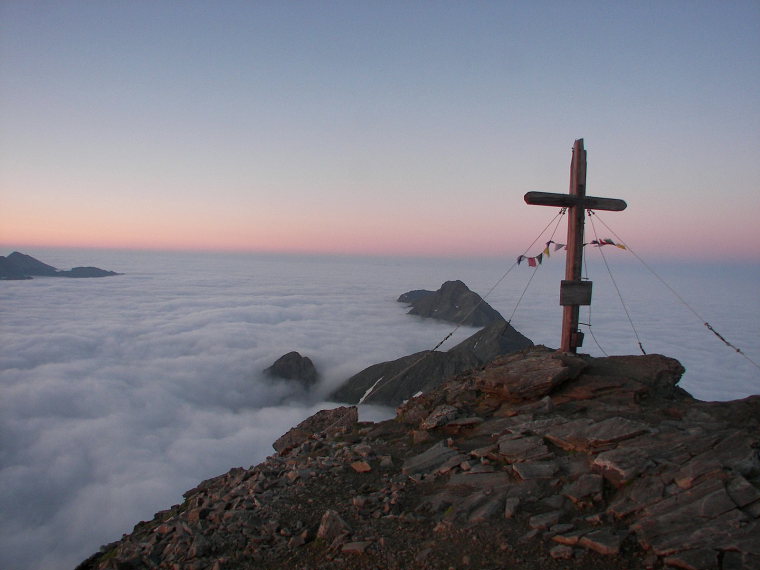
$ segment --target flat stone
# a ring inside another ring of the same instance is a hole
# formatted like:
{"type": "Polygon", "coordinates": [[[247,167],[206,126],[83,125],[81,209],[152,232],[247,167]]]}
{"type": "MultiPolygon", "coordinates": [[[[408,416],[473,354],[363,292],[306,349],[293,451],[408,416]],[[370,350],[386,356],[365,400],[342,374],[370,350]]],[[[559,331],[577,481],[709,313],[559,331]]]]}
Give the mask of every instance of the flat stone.
{"type": "Polygon", "coordinates": [[[436,407],[420,424],[420,428],[424,430],[429,430],[446,424],[455,419],[459,411],[456,407],[444,404],[436,407]]]}
{"type": "Polygon", "coordinates": [[[474,449],[468,453],[473,457],[479,458],[486,457],[493,455],[496,451],[499,446],[495,444],[490,445],[474,449]]]}
{"type": "Polygon", "coordinates": [[[520,499],[517,497],[508,497],[505,501],[504,518],[510,519],[514,517],[520,504],[520,499]]]}
{"type": "Polygon", "coordinates": [[[550,538],[555,542],[566,545],[573,546],[577,545],[580,540],[583,536],[589,532],[588,530],[578,530],[569,532],[559,533],[550,538]]]}
{"type": "Polygon", "coordinates": [[[484,421],[483,418],[479,417],[471,416],[472,417],[459,418],[452,420],[445,424],[445,428],[467,428],[476,426],[480,424],[484,421]]]}
{"type": "Polygon", "coordinates": [[[603,399],[633,405],[641,395],[649,391],[643,383],[617,375],[597,375],[585,372],[580,378],[571,384],[565,384],[556,396],[557,403],[564,403],[570,401],[603,399]]]}
{"type": "Polygon", "coordinates": [[[623,488],[620,494],[614,498],[607,509],[608,513],[620,518],[624,517],[634,512],[643,510],[648,505],[661,501],[665,495],[665,485],[659,477],[641,477],[633,480],[630,484],[623,488]]]}
{"type": "Polygon", "coordinates": [[[355,472],[360,473],[366,473],[372,470],[371,466],[365,461],[356,461],[351,463],[351,467],[355,472]]]}
{"type": "Polygon", "coordinates": [[[760,500],[760,491],[740,475],[734,475],[725,487],[730,497],[738,507],[745,507],[760,500]]]}
{"type": "Polygon", "coordinates": [[[317,538],[331,541],[341,536],[350,534],[351,530],[349,526],[340,516],[335,510],[326,510],[322,517],[317,533],[317,538]]]}
{"type": "Polygon", "coordinates": [[[663,561],[666,565],[687,570],[716,570],[720,567],[718,560],[718,552],[711,549],[695,549],[680,552],[667,557],[663,561]]]}
{"type": "Polygon", "coordinates": [[[508,462],[533,461],[550,457],[553,455],[546,446],[542,438],[537,436],[529,436],[525,437],[512,435],[505,435],[498,439],[499,452],[508,462]]]}
{"type": "Polygon", "coordinates": [[[747,517],[740,510],[736,508],[712,519],[701,518],[681,510],[665,515],[641,519],[629,527],[636,532],[640,543],[646,548],[651,549],[659,556],[667,556],[685,550],[709,547],[717,549],[728,550],[736,549],[745,550],[744,542],[755,540],[754,535],[760,536],[760,532],[740,537],[742,528],[747,528],[747,517]]]}
{"type": "Polygon", "coordinates": [[[437,468],[437,472],[444,474],[450,471],[456,467],[461,465],[461,463],[467,460],[468,456],[461,453],[456,453],[456,454],[448,458],[442,465],[437,468]]]}
{"type": "Polygon", "coordinates": [[[696,483],[701,480],[710,477],[716,477],[722,475],[724,471],[723,467],[720,462],[714,458],[701,455],[687,462],[674,476],[674,481],[681,489],[689,489],[696,483]]]}
{"type": "Polygon", "coordinates": [[[559,523],[552,526],[547,530],[553,534],[551,535],[558,534],[564,534],[569,532],[575,529],[575,525],[571,523],[559,523]]]}
{"type": "Polygon", "coordinates": [[[362,457],[367,458],[373,455],[373,450],[371,446],[366,444],[359,444],[352,447],[353,451],[362,457]]]}
{"type": "Polygon", "coordinates": [[[702,518],[715,518],[737,507],[726,491],[723,481],[712,479],[699,484],[689,489],[670,496],[647,507],[644,514],[651,517],[679,516],[686,519],[697,517],[702,518]]]}
{"type": "Polygon", "coordinates": [[[448,518],[453,518],[459,514],[463,514],[469,517],[469,514],[475,512],[478,508],[486,503],[489,499],[489,495],[485,489],[479,489],[467,495],[466,495],[453,502],[452,506],[447,514],[448,518]]]}
{"type": "Polygon", "coordinates": [[[546,497],[541,500],[540,503],[552,509],[557,510],[561,510],[565,504],[566,501],[564,496],[558,494],[554,494],[546,497]]]}
{"type": "Polygon", "coordinates": [[[547,429],[545,437],[557,445],[569,451],[584,451],[588,452],[610,447],[619,442],[633,438],[649,431],[649,427],[642,423],[620,417],[613,417],[597,422],[586,419],[573,420],[547,429]]]}
{"type": "Polygon", "coordinates": [[[502,511],[504,501],[503,496],[496,496],[489,499],[483,504],[474,510],[469,517],[469,522],[476,523],[483,522],[495,516],[502,511]]]}
{"type": "Polygon", "coordinates": [[[579,540],[578,545],[585,548],[589,549],[604,555],[614,555],[618,554],[624,537],[607,528],[593,531],[582,536],[579,540]]]}
{"type": "Polygon", "coordinates": [[[648,456],[643,452],[637,448],[624,447],[616,449],[600,452],[593,460],[592,465],[595,469],[599,470],[601,474],[615,486],[620,487],[631,481],[646,469],[651,462],[648,456]]]}
{"type": "Polygon", "coordinates": [[[442,465],[449,459],[454,456],[460,453],[446,446],[445,442],[440,441],[425,451],[404,461],[402,468],[402,473],[409,475],[420,473],[431,473],[442,465]]]}
{"type": "Polygon", "coordinates": [[[356,554],[363,554],[369,546],[373,544],[372,541],[358,541],[356,542],[349,542],[345,544],[341,547],[341,552],[345,553],[356,554]]]}
{"type": "Polygon", "coordinates": [[[524,480],[541,479],[548,479],[553,477],[557,472],[559,468],[557,463],[553,461],[540,461],[542,462],[520,463],[516,463],[512,465],[513,469],[520,478],[524,480]]]}
{"type": "Polygon", "coordinates": [[[543,435],[549,427],[567,423],[568,420],[559,416],[553,416],[551,417],[538,419],[518,423],[509,427],[507,431],[517,434],[530,434],[543,435]]]}
{"type": "Polygon", "coordinates": [[[545,530],[559,522],[561,515],[560,511],[551,511],[553,512],[544,513],[532,516],[528,521],[528,526],[532,529],[536,529],[545,530]]]}
{"type": "Polygon", "coordinates": [[[554,559],[561,560],[570,560],[573,556],[573,548],[565,545],[560,544],[551,548],[549,551],[550,556],[554,559]]]}
{"type": "Polygon", "coordinates": [[[603,487],[603,479],[601,475],[588,473],[582,475],[574,482],[563,491],[563,495],[567,497],[576,504],[586,504],[601,500],[603,487]]]}
{"type": "Polygon", "coordinates": [[[529,480],[523,480],[517,479],[507,488],[507,497],[515,497],[521,499],[524,503],[534,502],[539,499],[545,494],[543,487],[546,482],[537,479],[529,480]]]}
{"type": "Polygon", "coordinates": [[[506,488],[511,486],[513,482],[509,477],[507,473],[503,471],[494,471],[496,472],[478,473],[464,472],[451,475],[446,485],[448,487],[467,487],[472,488],[497,490],[502,488],[506,488]]]}

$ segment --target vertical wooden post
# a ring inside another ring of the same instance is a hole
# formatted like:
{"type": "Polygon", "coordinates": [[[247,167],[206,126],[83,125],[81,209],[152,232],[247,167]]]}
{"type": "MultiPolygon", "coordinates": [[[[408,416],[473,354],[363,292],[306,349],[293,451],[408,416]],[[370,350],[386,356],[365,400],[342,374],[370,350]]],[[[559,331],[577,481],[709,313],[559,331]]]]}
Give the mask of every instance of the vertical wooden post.
{"type": "MultiPolygon", "coordinates": [[[[582,275],[583,245],[584,233],[584,220],[585,216],[584,201],[586,190],[586,153],[584,146],[583,139],[577,139],[574,144],[572,157],[569,194],[576,198],[574,205],[568,207],[569,212],[568,217],[567,252],[565,279],[569,281],[580,282],[582,275]]],[[[561,350],[565,352],[575,352],[579,344],[578,339],[579,305],[565,305],[563,309],[563,317],[561,343],[561,350]]]]}
{"type": "Polygon", "coordinates": [[[572,157],[569,195],[535,191],[526,193],[524,199],[527,204],[568,208],[567,255],[565,277],[560,286],[560,303],[563,307],[563,316],[561,346],[562,351],[575,353],[578,346],[582,346],[583,334],[578,330],[580,305],[591,305],[591,281],[582,281],[584,225],[586,209],[595,209],[611,211],[623,211],[627,206],[625,200],[586,196],[586,153],[582,139],[577,139],[574,144],[572,157]]]}

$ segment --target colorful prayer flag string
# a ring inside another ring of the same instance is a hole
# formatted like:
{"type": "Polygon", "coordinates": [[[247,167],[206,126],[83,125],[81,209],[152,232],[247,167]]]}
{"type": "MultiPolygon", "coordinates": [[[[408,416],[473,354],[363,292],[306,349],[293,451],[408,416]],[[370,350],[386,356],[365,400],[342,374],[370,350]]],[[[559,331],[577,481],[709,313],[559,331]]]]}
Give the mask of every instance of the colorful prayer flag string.
{"type": "Polygon", "coordinates": [[[517,260],[517,264],[520,265],[522,261],[527,260],[529,267],[536,267],[542,263],[544,257],[549,258],[550,256],[550,245],[554,243],[554,248],[555,252],[562,248],[566,248],[565,244],[558,243],[551,240],[546,243],[544,250],[536,256],[531,256],[533,257],[522,255],[518,256],[517,260]]]}
{"type": "Polygon", "coordinates": [[[597,247],[601,247],[605,245],[613,245],[621,249],[627,249],[625,245],[616,243],[611,239],[607,238],[607,239],[596,240],[592,240],[589,245],[593,245],[597,247]]]}
{"type": "MultiPolygon", "coordinates": [[[[554,242],[552,239],[546,243],[544,250],[536,256],[519,255],[517,259],[517,264],[520,265],[523,261],[527,261],[529,267],[536,267],[542,263],[544,257],[549,259],[551,250],[550,247],[553,243],[555,252],[561,249],[566,249],[566,244],[554,242]]],[[[615,243],[612,239],[606,238],[608,239],[594,240],[590,242],[582,245],[592,245],[596,247],[601,247],[605,245],[612,245],[618,248],[625,250],[627,249],[625,245],[619,243],[615,243]]]]}

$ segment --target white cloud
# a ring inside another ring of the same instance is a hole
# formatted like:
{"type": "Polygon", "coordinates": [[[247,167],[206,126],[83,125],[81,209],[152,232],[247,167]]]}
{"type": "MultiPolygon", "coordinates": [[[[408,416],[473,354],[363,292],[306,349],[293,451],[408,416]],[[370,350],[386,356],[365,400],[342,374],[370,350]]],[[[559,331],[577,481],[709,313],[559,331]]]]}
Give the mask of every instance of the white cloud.
{"type": "MultiPolygon", "coordinates": [[[[409,317],[395,298],[405,290],[437,287],[447,279],[459,278],[482,294],[504,271],[503,263],[273,258],[113,254],[90,263],[126,272],[124,276],[98,280],[40,279],[0,283],[0,511],[0,566],[19,570],[71,568],[103,544],[117,539],[139,521],[181,500],[181,493],[205,479],[225,472],[232,467],[253,465],[272,453],[271,442],[299,421],[327,404],[318,401],[342,380],[373,363],[431,347],[452,330],[450,325],[409,317]],[[316,394],[290,394],[290,385],[262,377],[260,371],[290,349],[312,357],[324,379],[316,394]]],[[[757,373],[697,326],[665,324],[680,310],[654,300],[650,290],[637,289],[631,299],[632,314],[644,315],[640,331],[654,351],[680,356],[689,370],[685,382],[692,383],[699,395],[723,399],[758,392],[757,373]]],[[[538,278],[519,308],[512,324],[535,341],[555,346],[560,315],[556,299],[558,262],[538,278]]],[[[635,353],[637,347],[619,315],[604,308],[609,296],[600,282],[595,289],[595,330],[610,352],[635,353]]],[[[753,339],[756,357],[760,308],[747,289],[727,300],[730,310],[743,303],[743,312],[726,323],[740,340],[753,339]]],[[[508,317],[528,275],[523,269],[493,293],[489,302],[508,317]]],[[[733,315],[708,295],[700,295],[719,316],[733,315]]],[[[462,329],[444,348],[471,334],[473,329],[462,329]]],[[[388,411],[369,407],[361,413],[376,418],[388,411]]]]}

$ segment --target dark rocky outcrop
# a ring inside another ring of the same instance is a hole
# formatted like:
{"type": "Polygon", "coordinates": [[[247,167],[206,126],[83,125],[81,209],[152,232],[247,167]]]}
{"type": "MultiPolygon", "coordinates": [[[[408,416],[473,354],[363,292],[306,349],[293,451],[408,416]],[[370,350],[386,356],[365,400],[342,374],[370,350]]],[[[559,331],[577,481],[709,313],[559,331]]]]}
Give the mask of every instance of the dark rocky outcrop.
{"type": "Polygon", "coordinates": [[[282,356],[274,362],[272,366],[266,368],[263,372],[267,375],[288,380],[296,380],[308,387],[316,383],[318,379],[318,373],[311,359],[302,355],[296,351],[292,351],[282,356]]]}
{"type": "Polygon", "coordinates": [[[760,563],[760,396],[734,402],[709,403],[696,401],[676,385],[684,369],[677,361],[660,355],[593,358],[558,353],[541,346],[497,359],[482,368],[463,374],[397,408],[396,418],[380,423],[357,422],[351,407],[320,413],[302,423],[299,432],[262,463],[249,469],[236,468],[185,493],[183,503],[161,512],[80,565],[80,569],[215,568],[231,570],[254,568],[484,568],[637,570],[667,568],[698,570],[759,569],[760,563]]]}
{"type": "Polygon", "coordinates": [[[67,271],[59,270],[28,255],[17,252],[14,252],[6,257],[0,255],[0,279],[5,280],[9,280],[30,279],[34,276],[57,277],[86,278],[102,277],[119,275],[119,273],[104,270],[94,267],[76,267],[67,271]]]}
{"type": "Polygon", "coordinates": [[[426,290],[413,290],[402,294],[398,297],[397,302],[411,304],[416,302],[422,298],[431,295],[435,293],[434,291],[426,290]]]}
{"type": "Polygon", "coordinates": [[[119,275],[118,273],[90,266],[85,267],[75,267],[68,271],[59,271],[57,276],[76,278],[93,278],[119,275]]]}
{"type": "Polygon", "coordinates": [[[496,321],[446,352],[432,351],[423,351],[394,360],[373,365],[349,378],[342,386],[333,392],[331,398],[337,401],[351,403],[370,403],[395,406],[420,392],[429,391],[455,375],[481,365],[498,356],[532,346],[532,342],[518,332],[504,320],[496,321]]]}
{"type": "Polygon", "coordinates": [[[477,294],[470,290],[461,280],[444,282],[438,291],[415,290],[402,294],[397,301],[411,304],[411,309],[408,314],[451,322],[461,325],[477,327],[487,326],[498,321],[504,321],[503,317],[477,294]]]}

